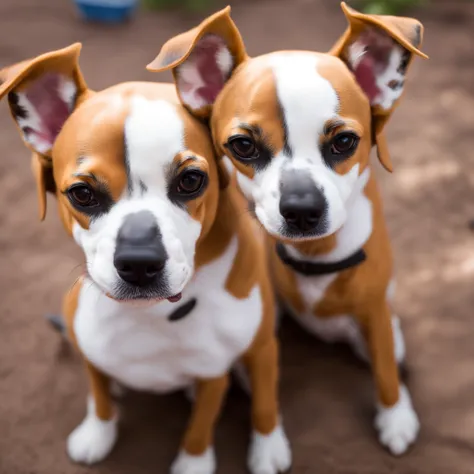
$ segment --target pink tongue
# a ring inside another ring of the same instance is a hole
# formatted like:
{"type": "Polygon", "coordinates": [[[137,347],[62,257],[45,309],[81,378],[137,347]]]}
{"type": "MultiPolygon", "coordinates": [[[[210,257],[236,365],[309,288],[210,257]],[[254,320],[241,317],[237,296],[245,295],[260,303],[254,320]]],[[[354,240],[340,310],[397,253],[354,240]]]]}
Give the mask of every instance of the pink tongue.
{"type": "Polygon", "coordinates": [[[178,294],[173,296],[169,298],[168,299],[169,302],[175,303],[179,301],[180,301],[181,297],[182,297],[181,293],[178,294]]]}

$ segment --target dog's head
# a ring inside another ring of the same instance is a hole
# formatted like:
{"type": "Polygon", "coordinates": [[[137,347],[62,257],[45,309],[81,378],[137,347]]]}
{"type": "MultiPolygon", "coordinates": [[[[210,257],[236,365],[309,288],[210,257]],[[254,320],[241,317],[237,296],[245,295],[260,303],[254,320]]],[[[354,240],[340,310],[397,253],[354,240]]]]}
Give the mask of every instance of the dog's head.
{"type": "Polygon", "coordinates": [[[100,92],[93,92],[87,88],[78,64],[80,45],[73,45],[67,48],[49,53],[4,70],[0,75],[5,79],[0,88],[0,98],[7,95],[11,112],[25,145],[34,153],[40,198],[44,202],[44,192],[50,184],[43,170],[52,167],[59,209],[64,225],[84,251],[90,277],[108,295],[118,300],[175,300],[193,274],[195,251],[198,240],[208,232],[215,218],[219,188],[214,153],[208,130],[184,109],[177,98],[173,85],[142,83],[122,84],[100,92]]]}
{"type": "Polygon", "coordinates": [[[230,158],[238,170],[252,180],[250,198],[254,201],[256,215],[268,232],[279,237],[294,239],[320,238],[335,232],[344,224],[355,192],[361,188],[362,172],[367,167],[372,146],[377,145],[378,155],[384,167],[390,170],[391,165],[383,134],[383,128],[403,92],[406,74],[414,54],[425,56],[418,49],[422,41],[423,27],[415,19],[361,14],[343,4],[341,5],[350,25],[330,53],[298,51],[276,52],[254,58],[247,57],[240,34],[231,19],[229,7],[210,17],[197,27],[168,41],[148,69],[154,71],[172,69],[181,102],[198,117],[210,117],[213,137],[218,155],[230,158]]]}

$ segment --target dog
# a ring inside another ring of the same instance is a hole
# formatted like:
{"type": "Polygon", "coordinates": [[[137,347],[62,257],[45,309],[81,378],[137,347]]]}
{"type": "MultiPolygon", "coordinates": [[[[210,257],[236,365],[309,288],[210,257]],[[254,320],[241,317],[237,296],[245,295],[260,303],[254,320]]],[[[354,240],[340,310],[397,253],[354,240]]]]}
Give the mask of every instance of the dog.
{"type": "Polygon", "coordinates": [[[147,69],[154,72],[172,70],[180,101],[197,117],[208,121],[218,156],[231,164],[237,170],[242,191],[248,196],[257,219],[266,231],[272,271],[279,296],[287,309],[306,329],[328,342],[348,341],[360,356],[371,362],[377,392],[377,411],[375,422],[380,442],[395,455],[403,454],[418,436],[419,422],[407,388],[399,383],[398,365],[404,358],[405,346],[398,318],[392,315],[390,304],[393,288],[392,254],[377,185],[369,163],[370,150],[375,146],[381,163],[390,172],[392,167],[383,130],[403,92],[407,72],[414,56],[427,57],[420,50],[424,27],[416,19],[362,14],[342,3],[342,8],[350,26],[327,54],[305,51],[280,51],[252,58],[247,55],[241,35],[231,18],[229,7],[209,17],[198,26],[167,41],[147,69]]]}
{"type": "Polygon", "coordinates": [[[83,250],[88,269],[65,296],[63,309],[69,338],[83,356],[91,388],[86,417],[67,439],[68,455],[76,462],[90,464],[103,460],[113,448],[118,435],[118,415],[111,398],[111,381],[132,389],[162,393],[194,387],[194,407],[181,447],[171,469],[172,474],[213,474],[217,468],[212,443],[214,427],[221,410],[233,364],[241,362],[251,379],[253,432],[247,465],[253,474],[285,472],[291,465],[291,450],[280,420],[278,397],[278,346],[275,334],[275,300],[268,273],[264,243],[255,236],[250,218],[245,211],[246,202],[224,168],[218,166],[208,129],[186,111],[180,103],[173,84],[123,83],[96,93],[88,88],[78,63],[80,43],[20,63],[1,72],[0,98],[7,96],[12,116],[27,148],[33,152],[33,163],[40,200],[40,217],[45,217],[45,192],[55,192],[63,226],[83,250]]]}

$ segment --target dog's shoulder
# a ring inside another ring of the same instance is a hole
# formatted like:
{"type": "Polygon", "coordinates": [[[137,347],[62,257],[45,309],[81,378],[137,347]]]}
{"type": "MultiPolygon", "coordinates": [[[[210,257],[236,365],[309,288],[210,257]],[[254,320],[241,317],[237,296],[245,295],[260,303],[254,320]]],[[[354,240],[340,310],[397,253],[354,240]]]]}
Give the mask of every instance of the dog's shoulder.
{"type": "Polygon", "coordinates": [[[80,276],[76,280],[72,286],[64,296],[62,310],[63,308],[63,314],[65,321],[67,334],[71,341],[77,346],[77,342],[76,337],[74,331],[74,320],[79,302],[80,293],[83,286],[85,282],[85,276],[80,276]]]}

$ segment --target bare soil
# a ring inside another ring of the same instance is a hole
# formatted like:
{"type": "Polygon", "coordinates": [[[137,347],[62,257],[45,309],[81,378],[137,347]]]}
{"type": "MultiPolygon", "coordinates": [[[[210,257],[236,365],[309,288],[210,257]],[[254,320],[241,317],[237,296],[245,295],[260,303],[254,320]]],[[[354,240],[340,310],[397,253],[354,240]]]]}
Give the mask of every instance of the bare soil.
{"type": "MultiPolygon", "coordinates": [[[[409,386],[423,424],[418,444],[405,457],[394,459],[378,445],[372,425],[373,408],[371,374],[344,347],[326,346],[314,340],[289,321],[282,326],[282,409],[294,452],[294,474],[420,474],[474,474],[474,291],[474,236],[467,223],[474,217],[474,51],[473,47],[474,2],[438,1],[427,9],[411,12],[424,22],[426,29],[425,49],[431,61],[416,60],[403,101],[387,129],[396,172],[390,175],[374,162],[380,181],[396,256],[398,288],[396,306],[403,323],[408,346],[409,386]]],[[[158,397],[132,393],[123,401],[120,440],[111,457],[91,470],[71,464],[65,453],[65,438],[84,416],[87,386],[81,362],[45,323],[42,315],[60,310],[61,297],[80,271],[81,254],[62,229],[53,199],[49,200],[49,212],[45,223],[38,222],[35,189],[29,166],[29,154],[22,146],[4,103],[0,119],[0,288],[0,474],[133,474],[166,473],[178,446],[190,407],[182,395],[158,397]]],[[[159,80],[144,69],[166,39],[196,24],[203,17],[176,12],[154,13],[143,11],[129,24],[112,27],[85,24],[77,18],[71,1],[54,0],[0,0],[0,67],[78,41],[83,42],[82,67],[89,85],[97,90],[126,80],[159,80]]],[[[327,50],[346,26],[337,2],[329,0],[234,1],[233,15],[252,55],[280,49],[327,50]]],[[[239,389],[232,391],[217,432],[218,473],[244,474],[249,431],[249,401],[239,389]]]]}

